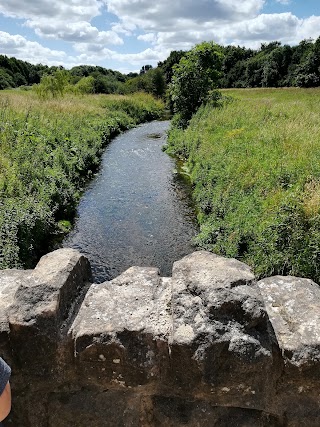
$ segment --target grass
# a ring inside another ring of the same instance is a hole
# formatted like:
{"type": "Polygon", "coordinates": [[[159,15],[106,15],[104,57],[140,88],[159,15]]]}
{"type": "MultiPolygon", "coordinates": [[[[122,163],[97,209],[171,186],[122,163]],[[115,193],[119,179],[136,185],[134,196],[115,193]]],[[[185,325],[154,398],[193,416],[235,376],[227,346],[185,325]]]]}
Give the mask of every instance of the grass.
{"type": "Polygon", "coordinates": [[[33,91],[0,91],[0,268],[32,267],[42,253],[48,249],[48,241],[54,236],[69,229],[78,201],[86,183],[97,169],[103,149],[112,136],[141,122],[159,117],[164,109],[162,103],[145,94],[136,94],[129,96],[88,95],[81,97],[72,96],[44,101],[39,100],[33,91]]]}
{"type": "Polygon", "coordinates": [[[251,265],[259,278],[276,274],[289,274],[308,277],[320,282],[320,89],[238,89],[234,90],[224,90],[223,94],[233,99],[223,103],[222,108],[202,107],[194,117],[186,130],[171,129],[167,151],[178,155],[186,160],[194,190],[193,195],[197,205],[200,233],[195,240],[199,246],[222,255],[235,257],[251,265]]]}

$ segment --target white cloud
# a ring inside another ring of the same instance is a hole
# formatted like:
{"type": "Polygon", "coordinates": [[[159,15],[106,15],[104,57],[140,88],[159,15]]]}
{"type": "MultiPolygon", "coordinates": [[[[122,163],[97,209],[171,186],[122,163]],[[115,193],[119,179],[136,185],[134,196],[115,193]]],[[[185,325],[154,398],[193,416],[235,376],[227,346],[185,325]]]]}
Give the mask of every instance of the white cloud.
{"type": "Polygon", "coordinates": [[[251,20],[250,20],[235,24],[227,29],[223,28],[223,34],[224,38],[228,38],[229,40],[236,39],[241,40],[244,42],[252,40],[276,40],[290,38],[295,34],[300,23],[299,19],[291,13],[283,13],[281,14],[262,14],[251,20]]]}
{"type": "Polygon", "coordinates": [[[122,22],[128,22],[133,23],[146,31],[169,31],[176,27],[178,21],[190,21],[196,25],[200,25],[206,22],[227,21],[240,21],[255,16],[262,8],[265,0],[200,0],[196,1],[192,0],[164,0],[156,2],[151,2],[147,0],[105,0],[108,10],[119,17],[122,22]]]}
{"type": "Polygon", "coordinates": [[[37,42],[33,42],[29,41],[20,35],[12,35],[8,33],[0,31],[0,39],[1,53],[11,57],[12,56],[34,63],[43,63],[45,57],[45,64],[51,65],[62,64],[66,58],[66,54],[62,51],[52,50],[43,46],[37,42]]]}
{"type": "Polygon", "coordinates": [[[71,0],[67,1],[63,0],[34,0],[30,1],[22,0],[1,0],[0,7],[0,12],[6,16],[17,18],[34,20],[35,22],[40,18],[50,18],[54,17],[60,21],[71,21],[79,19],[86,20],[90,20],[94,17],[100,14],[101,2],[97,0],[71,0]]]}
{"type": "Polygon", "coordinates": [[[300,24],[297,32],[297,36],[295,41],[298,42],[304,39],[306,39],[310,38],[315,39],[319,37],[320,35],[320,16],[315,16],[313,15],[310,17],[300,21],[300,24]]]}
{"type": "Polygon", "coordinates": [[[144,35],[140,35],[136,38],[139,40],[152,43],[156,42],[157,38],[155,34],[153,33],[148,33],[144,35]]]}
{"type": "Polygon", "coordinates": [[[45,37],[55,39],[59,39],[71,42],[84,42],[88,43],[93,42],[96,44],[109,44],[118,45],[123,44],[123,40],[119,37],[117,33],[113,31],[100,31],[95,27],[93,27],[90,23],[85,21],[71,22],[70,23],[58,22],[54,19],[43,19],[43,18],[36,21],[27,21],[25,25],[34,29],[36,34],[41,37],[45,37]]]}
{"type": "Polygon", "coordinates": [[[291,3],[291,0],[274,0],[277,2],[281,4],[286,5],[291,3]]]}
{"type": "Polygon", "coordinates": [[[114,32],[126,35],[127,36],[131,36],[136,28],[136,25],[132,23],[124,22],[122,23],[113,23],[111,27],[114,32]]]}
{"type": "Polygon", "coordinates": [[[62,0],[34,0],[27,2],[24,0],[1,0],[0,8],[0,12],[6,16],[26,19],[26,26],[33,29],[38,36],[48,38],[70,42],[77,42],[92,43],[100,45],[118,45],[124,42],[115,31],[100,31],[95,27],[91,25],[90,21],[101,13],[100,10],[103,5],[99,0],[72,0],[68,1],[62,0]]]}

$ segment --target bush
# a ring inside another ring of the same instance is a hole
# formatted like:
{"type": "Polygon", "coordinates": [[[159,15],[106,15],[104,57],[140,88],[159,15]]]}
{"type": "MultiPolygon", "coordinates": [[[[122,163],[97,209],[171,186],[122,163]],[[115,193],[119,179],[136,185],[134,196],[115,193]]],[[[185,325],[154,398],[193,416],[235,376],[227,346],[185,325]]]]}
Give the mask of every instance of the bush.
{"type": "Polygon", "coordinates": [[[192,116],[198,109],[199,107],[209,99],[213,89],[217,87],[219,79],[223,56],[220,47],[212,42],[203,42],[192,49],[183,56],[178,64],[173,67],[173,75],[171,84],[169,86],[169,96],[173,107],[174,113],[178,114],[175,122],[178,127],[185,128],[192,116]]]}

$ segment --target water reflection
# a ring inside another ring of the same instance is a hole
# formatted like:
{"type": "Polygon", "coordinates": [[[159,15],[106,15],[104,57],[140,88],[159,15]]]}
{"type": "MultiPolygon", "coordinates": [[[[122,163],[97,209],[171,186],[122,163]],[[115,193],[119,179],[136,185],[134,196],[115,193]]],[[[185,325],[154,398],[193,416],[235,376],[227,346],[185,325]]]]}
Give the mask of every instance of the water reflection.
{"type": "Polygon", "coordinates": [[[172,262],[193,251],[191,243],[192,238],[197,232],[194,213],[191,205],[187,186],[179,176],[173,172],[176,166],[175,161],[161,151],[169,124],[169,121],[144,124],[117,137],[107,148],[104,154],[100,172],[90,184],[79,205],[74,229],[63,242],[63,246],[76,248],[86,255],[90,260],[96,282],[101,282],[115,277],[132,265],[159,267],[162,275],[171,275],[172,262]]]}

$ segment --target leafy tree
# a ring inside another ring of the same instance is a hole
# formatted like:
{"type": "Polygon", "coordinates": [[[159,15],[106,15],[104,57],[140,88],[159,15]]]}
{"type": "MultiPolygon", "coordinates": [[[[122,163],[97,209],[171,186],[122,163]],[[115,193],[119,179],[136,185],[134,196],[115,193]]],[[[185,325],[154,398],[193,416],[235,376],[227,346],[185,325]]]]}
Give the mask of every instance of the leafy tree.
{"type": "Polygon", "coordinates": [[[217,87],[221,71],[223,55],[219,46],[212,42],[204,42],[197,45],[183,56],[178,64],[174,68],[172,80],[169,86],[169,95],[173,105],[174,113],[178,114],[175,122],[178,127],[186,127],[192,116],[202,104],[209,100],[213,90],[217,87]]]}
{"type": "Polygon", "coordinates": [[[7,89],[15,86],[13,79],[5,70],[0,68],[0,90],[5,89],[7,89]]]}
{"type": "Polygon", "coordinates": [[[297,68],[296,85],[302,87],[314,87],[319,86],[320,82],[320,37],[319,37],[308,52],[304,57],[302,62],[297,68]]]}
{"type": "Polygon", "coordinates": [[[160,98],[164,96],[166,88],[165,76],[161,68],[158,67],[150,71],[152,87],[152,94],[160,98]]]}
{"type": "Polygon", "coordinates": [[[186,52],[181,50],[179,51],[172,51],[169,56],[165,61],[161,62],[158,63],[158,67],[162,69],[164,73],[166,82],[166,84],[170,84],[173,74],[173,69],[174,65],[178,64],[181,59],[186,53],[186,52]]]}
{"type": "Polygon", "coordinates": [[[107,76],[103,75],[98,72],[91,74],[91,77],[94,77],[94,92],[97,93],[111,94],[114,93],[123,93],[123,83],[119,81],[114,77],[107,76]]]}
{"type": "Polygon", "coordinates": [[[242,47],[237,46],[228,46],[223,48],[224,55],[222,69],[222,77],[219,84],[220,87],[245,87],[244,76],[246,67],[244,62],[248,59],[253,56],[254,52],[253,50],[242,47]]]}
{"type": "Polygon", "coordinates": [[[19,72],[18,72],[14,74],[13,77],[15,84],[16,88],[17,87],[28,84],[27,83],[27,81],[25,77],[19,72]]]}
{"type": "Polygon", "coordinates": [[[84,77],[79,80],[75,86],[75,91],[81,94],[89,94],[94,92],[94,81],[95,83],[94,77],[90,76],[86,77],[84,77]]]}
{"type": "Polygon", "coordinates": [[[161,68],[160,67],[149,69],[149,71],[128,79],[125,84],[124,87],[125,92],[128,93],[139,92],[139,91],[148,93],[152,94],[157,97],[163,97],[165,93],[166,87],[164,74],[161,68]]]}
{"type": "Polygon", "coordinates": [[[70,78],[69,72],[63,69],[56,68],[52,75],[45,75],[41,80],[40,84],[35,86],[36,93],[42,98],[46,98],[50,97],[55,98],[59,96],[63,96],[68,89],[70,78]]]}
{"type": "Polygon", "coordinates": [[[140,74],[144,74],[146,73],[153,68],[152,65],[146,65],[142,66],[142,67],[140,71],[140,74]]]}

